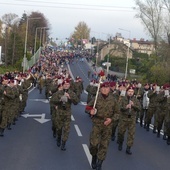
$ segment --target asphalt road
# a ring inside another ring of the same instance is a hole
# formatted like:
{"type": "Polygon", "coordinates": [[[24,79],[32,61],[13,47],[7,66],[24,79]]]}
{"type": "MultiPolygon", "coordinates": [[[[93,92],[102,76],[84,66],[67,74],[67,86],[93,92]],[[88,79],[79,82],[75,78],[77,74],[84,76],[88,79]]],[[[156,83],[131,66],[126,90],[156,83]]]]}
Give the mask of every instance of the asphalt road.
{"type": "MultiPolygon", "coordinates": [[[[84,111],[87,94],[84,92],[81,97],[81,102],[77,105],[72,107],[72,117],[71,130],[66,151],[60,151],[62,150],[56,146],[56,139],[53,139],[51,127],[49,103],[45,98],[44,91],[43,94],[39,94],[39,91],[35,88],[30,91],[26,109],[25,110],[25,114],[12,126],[12,130],[5,130],[5,136],[0,138],[0,170],[89,170],[91,169],[90,165],[91,157],[88,150],[89,136],[91,129],[91,121],[89,116],[84,111]]],[[[136,128],[135,141],[132,150],[133,154],[130,156],[125,153],[126,145],[126,139],[122,151],[118,151],[116,141],[111,141],[109,147],[107,157],[103,164],[103,170],[170,170],[170,148],[162,138],[157,138],[155,134],[153,134],[151,130],[147,132],[136,123],[136,128]]],[[[89,81],[87,73],[90,68],[86,61],[80,63],[80,61],[74,64],[70,64],[70,69],[74,77],[79,76],[83,79],[85,89],[89,81]]]]}

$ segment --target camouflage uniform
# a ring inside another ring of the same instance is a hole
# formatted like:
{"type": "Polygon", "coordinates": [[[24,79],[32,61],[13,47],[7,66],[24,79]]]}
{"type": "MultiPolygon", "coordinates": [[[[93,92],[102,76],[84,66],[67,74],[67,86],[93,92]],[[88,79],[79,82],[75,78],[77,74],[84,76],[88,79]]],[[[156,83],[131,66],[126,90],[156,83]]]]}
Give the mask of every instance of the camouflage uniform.
{"type": "Polygon", "coordinates": [[[21,105],[21,109],[23,113],[24,111],[27,103],[28,95],[28,89],[30,86],[30,82],[27,80],[25,78],[21,85],[23,90],[22,100],[21,105]]]}
{"type": "Polygon", "coordinates": [[[65,103],[64,104],[61,100],[61,98],[65,93],[65,91],[63,90],[57,91],[51,99],[52,100],[50,100],[53,105],[55,105],[55,108],[57,108],[55,112],[55,124],[57,135],[57,145],[60,146],[60,142],[62,137],[62,143],[65,144],[68,139],[69,134],[70,130],[71,116],[71,104],[73,103],[74,105],[78,104],[79,100],[77,96],[74,92],[69,89],[68,89],[67,93],[70,95],[70,99],[65,103]]]}
{"type": "Polygon", "coordinates": [[[4,118],[5,114],[4,116],[4,93],[3,95],[4,91],[4,86],[2,85],[0,85],[0,136],[3,136],[4,131],[5,127],[4,125],[3,127],[4,118]]]}
{"type": "Polygon", "coordinates": [[[4,115],[7,117],[4,117],[5,119],[3,123],[4,123],[3,128],[7,126],[10,131],[11,127],[10,127],[13,120],[13,110],[12,110],[13,108],[15,96],[15,94],[13,90],[10,86],[6,86],[4,89],[4,92],[5,90],[6,94],[4,94],[4,104],[5,102],[4,109],[4,113],[5,111],[4,115]]]}
{"type": "Polygon", "coordinates": [[[46,98],[49,98],[49,89],[52,82],[52,79],[49,77],[45,79],[45,94],[46,98]]]}
{"type": "MultiPolygon", "coordinates": [[[[116,136],[115,133],[116,135],[116,130],[118,126],[120,113],[116,113],[115,115],[114,113],[114,117],[112,131],[112,141],[114,141],[116,136]]],[[[121,97],[118,90],[113,90],[115,91],[111,91],[112,96],[113,95],[117,102],[119,109],[120,110],[119,102],[121,99],[121,97]]]]}
{"type": "MultiPolygon", "coordinates": [[[[121,112],[119,121],[118,130],[118,140],[119,146],[122,146],[124,140],[124,136],[127,129],[128,129],[127,143],[127,147],[131,147],[133,144],[135,132],[136,126],[136,112],[141,110],[141,106],[139,102],[136,98],[137,97],[132,96],[130,100],[133,101],[134,105],[131,109],[127,109],[126,107],[129,103],[129,99],[128,96],[125,96],[124,98],[123,96],[120,102],[120,110],[121,112]]],[[[120,148],[119,150],[121,150],[120,148]]]]}
{"type": "Polygon", "coordinates": [[[167,137],[168,135],[167,144],[170,145],[170,96],[168,96],[167,99],[167,112],[166,112],[164,124],[165,124],[166,133],[167,137]]]}
{"type": "Polygon", "coordinates": [[[164,91],[163,91],[159,93],[157,99],[157,100],[159,104],[159,106],[157,112],[157,128],[158,132],[157,133],[157,137],[160,137],[160,132],[162,128],[163,123],[165,118],[165,116],[168,111],[167,100],[167,95],[166,97],[164,91]]]}
{"type": "Polygon", "coordinates": [[[12,89],[14,93],[15,96],[13,104],[11,107],[12,113],[12,120],[11,120],[13,124],[14,125],[15,125],[15,121],[16,121],[19,115],[19,106],[20,102],[19,104],[20,100],[19,97],[20,93],[19,88],[17,86],[13,86],[12,89]]]}
{"type": "Polygon", "coordinates": [[[149,104],[148,111],[146,117],[146,123],[147,125],[146,130],[149,131],[149,127],[151,123],[152,118],[154,115],[154,127],[153,132],[156,133],[157,123],[157,113],[159,109],[159,105],[158,107],[159,104],[157,100],[158,94],[156,91],[150,90],[149,89],[148,96],[149,100],[149,104]]]}
{"type": "MultiPolygon", "coordinates": [[[[89,149],[92,156],[97,156],[98,160],[105,160],[106,155],[109,143],[111,138],[112,130],[113,123],[112,123],[114,118],[114,114],[119,113],[119,109],[116,101],[113,95],[109,94],[106,98],[100,93],[97,99],[97,102],[95,107],[97,110],[97,111],[96,115],[92,117],[92,120],[93,124],[92,131],[90,135],[90,144],[89,149]],[[107,126],[104,125],[106,118],[111,118],[112,120],[112,122],[107,126]]],[[[94,102],[94,99],[92,99],[88,104],[88,106],[93,106],[94,102]]]]}
{"type": "Polygon", "coordinates": [[[75,92],[77,95],[80,100],[81,94],[83,91],[83,83],[80,81],[76,82],[75,83],[75,92]]]}
{"type": "Polygon", "coordinates": [[[58,90],[57,85],[58,84],[54,83],[53,84],[50,88],[50,96],[51,94],[50,103],[50,110],[52,125],[53,136],[55,139],[56,135],[56,130],[55,121],[56,117],[55,119],[56,116],[56,112],[55,114],[56,111],[55,106],[51,101],[53,101],[53,98],[55,98],[55,95],[57,91],[58,90]]]}
{"type": "Polygon", "coordinates": [[[96,86],[89,84],[86,89],[87,93],[88,91],[87,99],[87,103],[92,100],[92,99],[96,94],[97,90],[97,86],[96,86]]]}

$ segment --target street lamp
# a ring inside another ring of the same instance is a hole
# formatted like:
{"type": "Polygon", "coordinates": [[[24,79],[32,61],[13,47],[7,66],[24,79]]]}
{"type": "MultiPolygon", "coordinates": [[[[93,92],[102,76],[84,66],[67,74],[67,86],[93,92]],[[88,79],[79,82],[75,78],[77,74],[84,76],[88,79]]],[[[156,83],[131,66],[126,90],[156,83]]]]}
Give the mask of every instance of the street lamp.
{"type": "Polygon", "coordinates": [[[127,51],[126,63],[125,72],[125,80],[127,78],[128,66],[128,59],[129,53],[130,43],[130,39],[131,31],[129,30],[124,29],[120,28],[118,29],[125,31],[129,33],[129,42],[127,46],[128,46],[127,51]]]}
{"type": "Polygon", "coordinates": [[[26,28],[25,41],[24,52],[23,65],[23,72],[25,72],[26,67],[25,69],[26,65],[26,58],[27,46],[27,42],[28,32],[28,28],[29,20],[41,19],[41,17],[31,18],[27,17],[26,28]]]}
{"type": "MultiPolygon", "coordinates": [[[[35,36],[34,49],[34,55],[36,50],[36,45],[37,33],[38,29],[42,29],[40,30],[45,29],[43,30],[48,29],[50,28],[47,27],[37,27],[36,29],[35,36]]],[[[40,47],[41,45],[41,31],[40,33],[40,47]]],[[[44,39],[45,35],[45,32],[43,35],[43,43],[44,41],[45,37],[44,39]]]]}
{"type": "Polygon", "coordinates": [[[109,72],[109,68],[111,65],[110,61],[109,63],[110,53],[110,41],[111,35],[110,34],[102,33],[103,34],[107,34],[105,35],[109,36],[109,42],[108,49],[108,53],[107,62],[103,65],[107,67],[107,76],[109,72]]]}
{"type": "MultiPolygon", "coordinates": [[[[94,32],[95,34],[97,33],[98,34],[98,38],[97,39],[96,67],[98,63],[98,58],[99,58],[99,38],[100,38],[100,32],[92,31],[91,32],[94,32]]],[[[96,37],[96,36],[95,37],[96,37]]],[[[91,47],[92,48],[92,47],[91,47]]],[[[91,50],[92,50],[92,49],[91,50]]]]}

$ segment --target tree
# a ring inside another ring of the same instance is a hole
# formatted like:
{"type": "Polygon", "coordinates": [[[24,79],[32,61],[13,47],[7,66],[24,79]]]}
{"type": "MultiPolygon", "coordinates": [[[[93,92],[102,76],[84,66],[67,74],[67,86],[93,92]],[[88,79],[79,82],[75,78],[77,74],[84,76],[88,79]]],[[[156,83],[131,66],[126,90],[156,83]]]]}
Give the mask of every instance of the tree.
{"type": "Polygon", "coordinates": [[[165,12],[164,22],[164,26],[166,35],[165,35],[167,38],[169,46],[170,44],[170,1],[168,0],[162,0],[164,4],[165,8],[163,9],[167,12],[165,12]]]}
{"type": "Polygon", "coordinates": [[[3,34],[4,44],[3,44],[5,56],[5,65],[8,66],[6,65],[11,64],[11,56],[8,54],[10,54],[11,46],[11,40],[10,38],[12,33],[15,32],[15,29],[17,25],[18,21],[18,15],[17,15],[13,13],[8,13],[10,14],[4,14],[2,17],[2,21],[5,26],[5,32],[3,34]]]}
{"type": "Polygon", "coordinates": [[[144,0],[142,3],[142,0],[135,0],[137,8],[138,14],[135,16],[140,19],[146,30],[150,35],[152,37],[154,41],[155,51],[157,54],[158,44],[158,43],[161,37],[163,29],[162,15],[163,5],[163,1],[161,0],[144,0]]]}
{"type": "MultiPolygon", "coordinates": [[[[0,29],[2,24],[4,24],[5,28],[2,32],[0,31],[0,41],[2,45],[2,51],[5,55],[5,65],[7,66],[11,65],[16,66],[16,64],[18,68],[21,68],[21,63],[23,59],[25,37],[26,33],[27,18],[41,18],[36,20],[33,19],[29,20],[28,29],[28,37],[27,46],[29,50],[31,48],[29,47],[34,47],[35,37],[36,28],[39,27],[39,28],[46,27],[44,28],[50,27],[48,21],[42,13],[37,12],[33,12],[29,15],[25,14],[26,13],[23,14],[21,19],[18,18],[18,15],[10,13],[11,14],[6,14],[2,16],[2,20],[0,20],[0,29]]],[[[42,31],[43,30],[43,32],[41,32],[41,36],[43,35],[47,37],[48,36],[47,29],[39,29],[39,31],[37,35],[37,43],[40,37],[40,30],[42,31]]],[[[32,53],[29,53],[28,58],[31,57],[32,53]]]]}
{"type": "Polygon", "coordinates": [[[77,26],[75,28],[74,32],[72,36],[72,39],[73,37],[75,41],[79,43],[77,44],[81,44],[83,38],[84,39],[88,39],[89,41],[90,35],[90,28],[88,28],[87,24],[84,22],[79,22],[77,26]]]}

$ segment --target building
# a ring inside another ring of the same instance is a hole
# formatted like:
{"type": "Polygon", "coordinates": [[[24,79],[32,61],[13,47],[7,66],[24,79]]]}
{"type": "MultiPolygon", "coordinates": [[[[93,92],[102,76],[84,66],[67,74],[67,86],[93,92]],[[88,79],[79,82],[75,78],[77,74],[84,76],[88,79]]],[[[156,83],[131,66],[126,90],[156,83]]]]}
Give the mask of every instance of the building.
{"type": "Polygon", "coordinates": [[[151,55],[155,50],[154,45],[155,44],[151,41],[146,40],[146,41],[143,39],[137,40],[134,38],[135,39],[131,40],[130,39],[131,47],[133,50],[138,52],[139,53],[145,53],[149,55],[151,55]]]}

